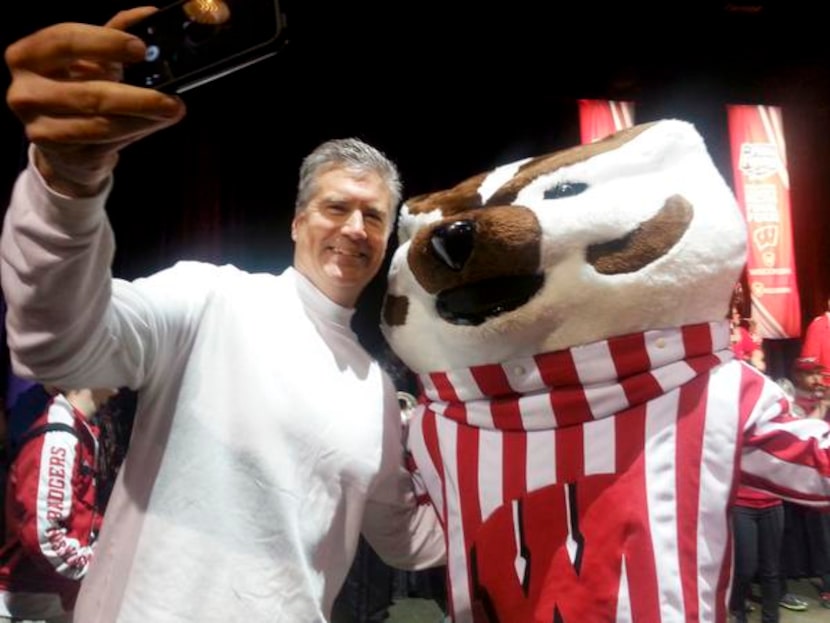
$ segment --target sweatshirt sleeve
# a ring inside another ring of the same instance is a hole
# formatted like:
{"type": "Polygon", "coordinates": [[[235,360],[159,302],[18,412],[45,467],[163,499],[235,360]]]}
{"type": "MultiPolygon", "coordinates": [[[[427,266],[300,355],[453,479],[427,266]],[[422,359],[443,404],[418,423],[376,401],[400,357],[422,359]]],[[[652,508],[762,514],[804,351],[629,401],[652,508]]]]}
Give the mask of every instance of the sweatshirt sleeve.
{"type": "Polygon", "coordinates": [[[11,495],[10,503],[14,504],[22,547],[29,557],[40,566],[68,579],[79,580],[84,577],[93,558],[93,545],[100,522],[100,515],[94,505],[95,496],[94,451],[85,453],[82,447],[81,434],[95,442],[93,430],[85,425],[63,398],[58,397],[49,406],[46,416],[38,419],[34,426],[59,423],[87,429],[76,434],[63,430],[47,431],[33,438],[23,445],[10,471],[11,495]]]}
{"type": "Polygon", "coordinates": [[[446,564],[446,547],[443,528],[433,506],[425,494],[419,495],[417,475],[411,472],[405,458],[403,435],[405,431],[401,421],[400,410],[396,402],[387,408],[386,423],[384,437],[384,463],[378,483],[367,502],[363,521],[362,532],[376,553],[390,566],[401,569],[418,570],[446,564]]]}
{"type": "Polygon", "coordinates": [[[174,373],[172,366],[180,365],[208,296],[215,283],[219,267],[199,262],[184,262],[149,277],[130,282],[112,277],[111,266],[115,247],[114,236],[104,207],[112,182],[98,196],[76,200],[51,191],[31,163],[17,179],[0,240],[0,276],[7,307],[7,338],[14,372],[21,377],[35,379],[45,384],[74,387],[142,387],[155,371],[160,377],[174,373]]]}
{"type": "Polygon", "coordinates": [[[112,182],[97,197],[72,199],[51,191],[31,163],[18,177],[5,218],[0,246],[0,277],[7,306],[6,322],[8,343],[15,373],[27,378],[37,378],[47,383],[70,378],[79,362],[106,348],[108,338],[105,320],[111,293],[110,267],[114,252],[114,239],[103,207],[112,182]]]}

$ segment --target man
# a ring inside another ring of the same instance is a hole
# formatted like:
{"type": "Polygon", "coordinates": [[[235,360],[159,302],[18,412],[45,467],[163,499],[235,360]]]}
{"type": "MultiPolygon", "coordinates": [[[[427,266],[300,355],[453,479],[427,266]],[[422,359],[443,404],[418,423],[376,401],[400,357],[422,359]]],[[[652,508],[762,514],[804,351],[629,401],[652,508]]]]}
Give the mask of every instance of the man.
{"type": "Polygon", "coordinates": [[[753,319],[743,319],[738,308],[733,306],[730,321],[730,341],[732,349],[738,359],[745,361],[762,372],[766,371],[765,357],[762,344],[763,340],[757,333],[757,328],[753,319]]]}
{"type": "MultiPolygon", "coordinates": [[[[809,577],[818,579],[815,583],[819,593],[819,601],[823,608],[830,608],[830,531],[830,516],[825,510],[785,501],[785,526],[782,549],[784,572],[790,577],[809,577]]],[[[826,387],[823,383],[824,368],[815,357],[799,357],[793,362],[792,371],[793,392],[791,406],[793,414],[800,418],[825,419],[828,405],[826,387]]]]}
{"type": "Polygon", "coordinates": [[[13,77],[7,100],[31,138],[30,163],[17,182],[2,234],[2,282],[8,305],[8,337],[16,372],[48,383],[123,387],[138,389],[138,404],[129,451],[109,503],[95,561],[79,595],[74,618],[85,623],[325,621],[349,567],[361,532],[388,564],[416,569],[444,562],[443,536],[431,506],[418,506],[402,458],[400,414],[394,384],[357,341],[349,325],[359,295],[381,266],[401,190],[396,167],[374,148],[353,139],[326,142],[303,161],[291,234],[295,244],[294,265],[279,275],[246,273],[234,267],[187,262],[131,283],[110,277],[114,242],[103,210],[119,149],[182,118],[185,108],[177,98],[115,82],[122,64],[143,58],[143,43],[119,30],[150,10],[138,9],[119,14],[104,28],[71,23],[49,27],[10,46],[5,56],[13,77]],[[341,398],[333,410],[331,395],[341,398]]]}
{"type": "Polygon", "coordinates": [[[794,361],[792,369],[792,378],[794,386],[794,392],[792,409],[796,416],[820,419],[826,419],[827,403],[830,396],[826,396],[827,392],[823,381],[825,373],[825,367],[814,357],[799,357],[794,361]]]}
{"type": "Polygon", "coordinates": [[[81,389],[50,392],[50,402],[22,436],[9,470],[6,513],[9,520],[8,538],[0,551],[0,623],[11,621],[43,621],[57,623],[68,621],[80,584],[91,563],[95,542],[102,520],[97,502],[98,472],[97,467],[99,427],[92,420],[100,407],[115,393],[109,389],[81,389]]]}
{"type": "Polygon", "coordinates": [[[825,386],[830,386],[830,297],[829,295],[826,302],[827,306],[827,310],[820,315],[815,317],[809,324],[806,331],[800,354],[801,358],[814,358],[823,368],[822,381],[825,386]]]}

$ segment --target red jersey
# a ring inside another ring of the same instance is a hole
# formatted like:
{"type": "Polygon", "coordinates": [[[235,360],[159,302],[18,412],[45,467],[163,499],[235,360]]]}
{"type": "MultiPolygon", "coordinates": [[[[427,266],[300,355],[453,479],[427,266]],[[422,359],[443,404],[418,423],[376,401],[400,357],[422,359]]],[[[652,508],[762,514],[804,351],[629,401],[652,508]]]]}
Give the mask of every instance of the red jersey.
{"type": "Polygon", "coordinates": [[[738,490],[735,502],[736,506],[740,506],[759,509],[769,508],[782,505],[782,502],[780,498],[766,492],[741,485],[738,490]]]}
{"type": "Polygon", "coordinates": [[[815,358],[824,368],[825,372],[824,374],[825,384],[830,384],[830,349],[830,311],[814,318],[807,327],[802,346],[800,356],[815,358]]]}
{"type": "Polygon", "coordinates": [[[6,495],[6,540],[0,552],[0,615],[28,619],[51,618],[72,610],[80,583],[91,561],[94,541],[100,528],[101,514],[96,507],[97,427],[89,423],[62,395],[57,395],[50,403],[45,413],[34,422],[30,430],[46,427],[22,445],[9,470],[6,495]]]}

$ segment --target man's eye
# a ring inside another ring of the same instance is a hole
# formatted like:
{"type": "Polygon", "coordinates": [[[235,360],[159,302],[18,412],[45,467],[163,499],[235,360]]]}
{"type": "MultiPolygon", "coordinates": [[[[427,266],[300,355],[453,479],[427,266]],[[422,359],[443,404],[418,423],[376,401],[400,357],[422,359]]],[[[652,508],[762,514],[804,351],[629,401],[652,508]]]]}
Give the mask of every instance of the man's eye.
{"type": "Polygon", "coordinates": [[[330,204],[326,207],[328,211],[335,214],[341,214],[345,213],[347,209],[346,206],[339,204],[330,204]]]}

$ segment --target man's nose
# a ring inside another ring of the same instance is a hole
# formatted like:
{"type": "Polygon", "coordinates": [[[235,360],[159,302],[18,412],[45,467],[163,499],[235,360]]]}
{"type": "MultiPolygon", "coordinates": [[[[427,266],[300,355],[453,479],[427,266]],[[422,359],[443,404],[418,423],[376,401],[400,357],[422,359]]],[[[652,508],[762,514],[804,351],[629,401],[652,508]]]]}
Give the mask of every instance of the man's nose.
{"type": "Polygon", "coordinates": [[[366,236],[365,224],[362,212],[355,208],[349,215],[343,225],[343,231],[349,235],[362,237],[366,236]]]}

